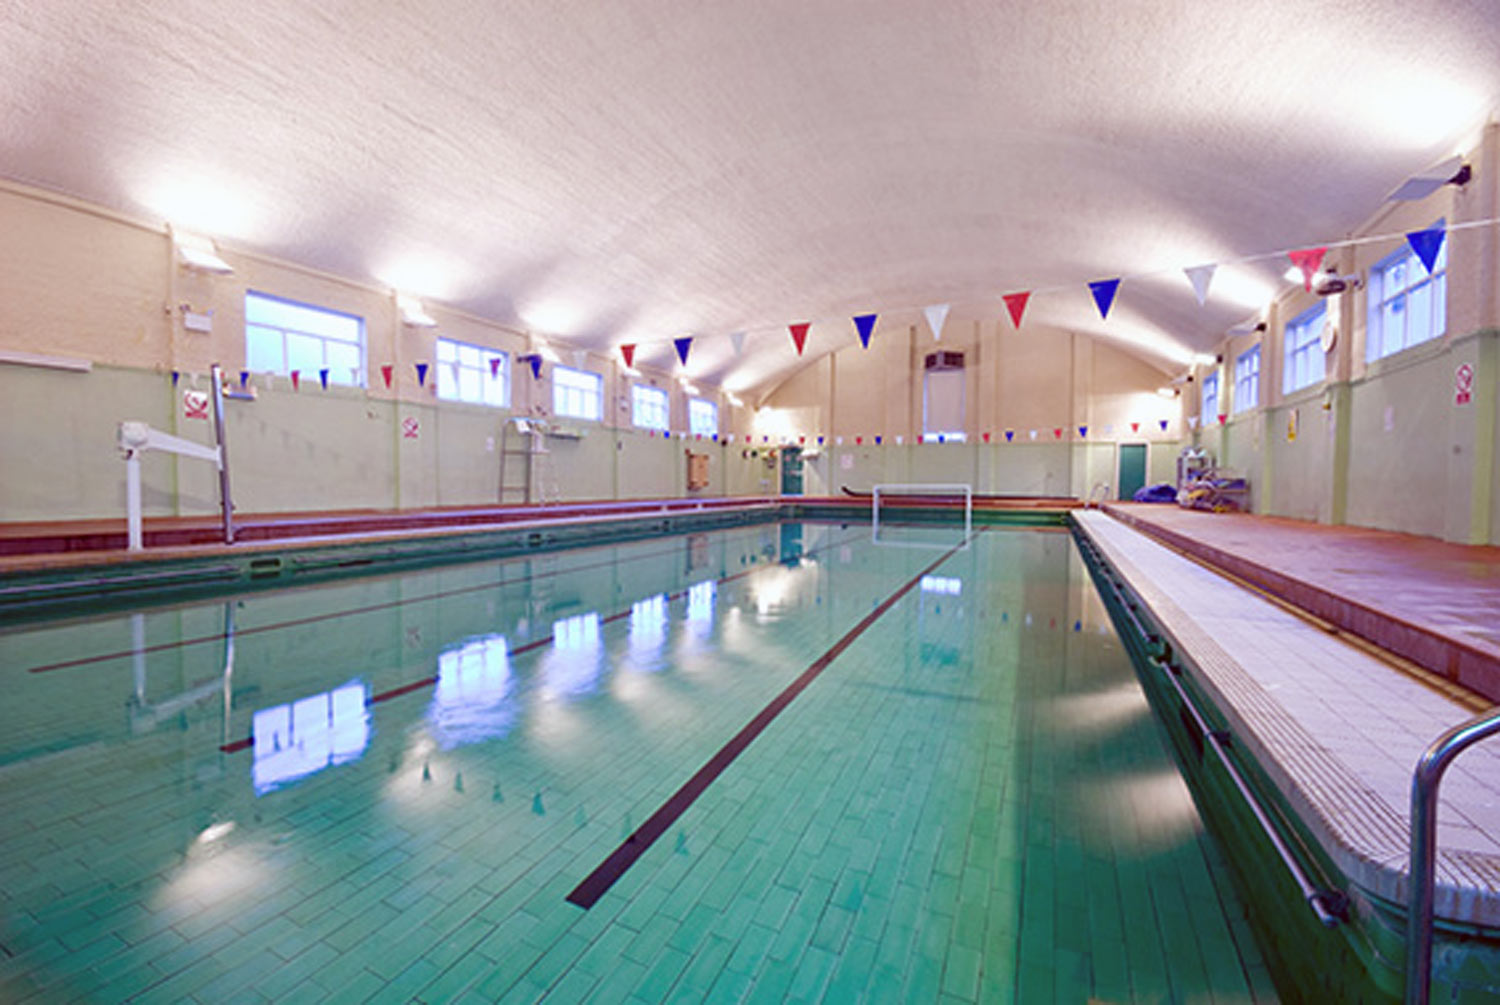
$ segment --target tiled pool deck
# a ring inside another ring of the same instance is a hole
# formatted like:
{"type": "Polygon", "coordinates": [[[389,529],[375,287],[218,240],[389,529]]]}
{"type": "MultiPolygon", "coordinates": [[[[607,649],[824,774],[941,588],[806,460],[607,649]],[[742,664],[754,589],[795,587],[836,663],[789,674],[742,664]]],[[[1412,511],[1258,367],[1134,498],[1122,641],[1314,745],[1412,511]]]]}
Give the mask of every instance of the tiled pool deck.
{"type": "MultiPolygon", "coordinates": [[[[1475,714],[1476,702],[1406,672],[1321,625],[1251,592],[1104,513],[1091,510],[1074,516],[1202,673],[1199,682],[1232,724],[1233,732],[1271,776],[1345,874],[1362,887],[1396,903],[1405,902],[1410,778],[1419,755],[1438,734],[1475,714]]],[[[1439,815],[1438,915],[1488,926],[1500,926],[1500,748],[1482,745],[1465,754],[1446,775],[1439,815]]],[[[1316,566],[1340,540],[1339,529],[1297,527],[1280,537],[1275,526],[1244,518],[1217,528],[1221,515],[1162,513],[1179,535],[1241,534],[1240,547],[1299,571],[1316,566]]],[[[1341,566],[1366,569],[1361,592],[1393,604],[1410,591],[1426,598],[1425,616],[1460,605],[1456,594],[1422,584],[1422,566],[1413,567],[1414,586],[1404,577],[1382,587],[1377,570],[1389,577],[1405,570],[1391,560],[1400,544],[1387,542],[1385,550],[1339,549],[1341,566]]]]}

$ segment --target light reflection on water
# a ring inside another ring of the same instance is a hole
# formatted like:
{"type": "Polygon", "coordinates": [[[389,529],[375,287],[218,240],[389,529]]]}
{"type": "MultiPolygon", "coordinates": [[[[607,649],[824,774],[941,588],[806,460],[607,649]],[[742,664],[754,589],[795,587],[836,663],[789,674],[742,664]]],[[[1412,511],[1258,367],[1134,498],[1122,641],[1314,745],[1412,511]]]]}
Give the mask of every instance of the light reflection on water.
{"type": "Polygon", "coordinates": [[[370,731],[366,685],[356,680],[339,688],[255,712],[252,721],[252,779],[258,796],[330,766],[355,760],[362,755],[369,741],[370,731]]]}
{"type": "Polygon", "coordinates": [[[505,736],[515,724],[518,714],[518,704],[506,638],[500,634],[472,640],[439,655],[437,681],[426,719],[435,738],[443,749],[505,736]]]}

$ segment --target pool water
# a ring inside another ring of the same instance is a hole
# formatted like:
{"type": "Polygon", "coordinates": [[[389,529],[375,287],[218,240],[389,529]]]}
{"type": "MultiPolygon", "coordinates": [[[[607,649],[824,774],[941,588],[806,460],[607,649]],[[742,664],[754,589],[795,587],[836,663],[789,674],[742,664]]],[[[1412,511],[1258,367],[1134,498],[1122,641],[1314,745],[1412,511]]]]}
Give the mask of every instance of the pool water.
{"type": "Polygon", "coordinates": [[[1057,529],[907,528],[783,522],[11,628],[0,635],[0,1001],[699,1001],[1250,1002],[1276,998],[1225,866],[1202,825],[1068,534],[1057,529]]]}

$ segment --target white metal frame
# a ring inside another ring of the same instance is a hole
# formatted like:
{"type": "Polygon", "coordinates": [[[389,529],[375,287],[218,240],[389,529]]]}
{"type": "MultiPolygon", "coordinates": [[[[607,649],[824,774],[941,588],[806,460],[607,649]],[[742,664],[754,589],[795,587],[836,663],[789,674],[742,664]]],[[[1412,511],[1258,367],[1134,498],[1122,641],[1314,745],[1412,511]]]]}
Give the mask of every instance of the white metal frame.
{"type": "Polygon", "coordinates": [[[931,494],[934,489],[941,493],[955,494],[962,493],[965,501],[964,535],[966,542],[972,532],[972,505],[973,491],[971,483],[891,483],[872,486],[872,540],[879,544],[879,508],[882,491],[898,490],[897,495],[931,494]]]}

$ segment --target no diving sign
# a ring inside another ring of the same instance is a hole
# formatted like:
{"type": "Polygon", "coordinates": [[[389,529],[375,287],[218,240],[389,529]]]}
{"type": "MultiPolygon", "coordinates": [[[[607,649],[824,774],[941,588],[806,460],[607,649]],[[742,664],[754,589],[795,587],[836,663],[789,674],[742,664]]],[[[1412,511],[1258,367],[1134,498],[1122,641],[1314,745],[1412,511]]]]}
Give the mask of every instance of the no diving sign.
{"type": "Polygon", "coordinates": [[[1455,405],[1463,405],[1470,403],[1474,376],[1474,371],[1472,365],[1466,362],[1459,365],[1455,371],[1455,405]]]}
{"type": "Polygon", "coordinates": [[[209,395],[205,392],[194,390],[185,390],[183,394],[184,419],[209,419],[209,395]]]}

